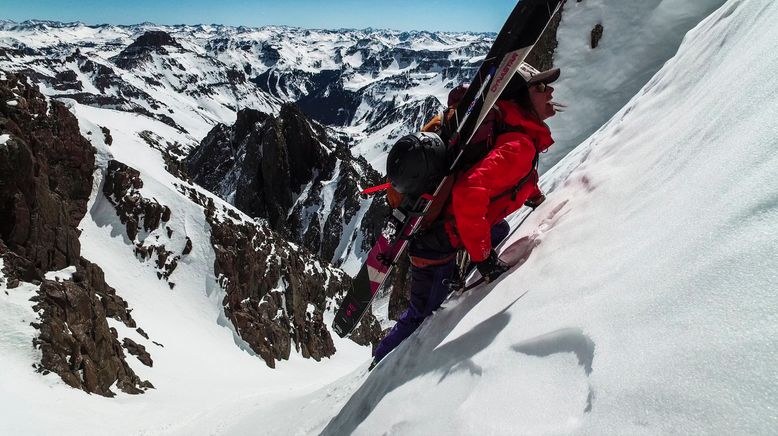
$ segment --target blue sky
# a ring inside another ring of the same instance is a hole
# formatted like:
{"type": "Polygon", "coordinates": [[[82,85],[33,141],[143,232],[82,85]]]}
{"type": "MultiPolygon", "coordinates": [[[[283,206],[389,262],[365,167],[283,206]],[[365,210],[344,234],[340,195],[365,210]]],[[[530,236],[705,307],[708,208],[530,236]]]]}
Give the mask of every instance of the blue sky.
{"type": "Polygon", "coordinates": [[[87,24],[134,24],[146,21],[162,24],[219,24],[257,26],[275,24],[312,28],[388,28],[400,30],[498,31],[506,17],[516,4],[516,0],[396,0],[392,1],[382,0],[367,1],[349,0],[327,1],[299,0],[222,0],[194,0],[185,2],[174,0],[139,0],[135,1],[89,0],[0,0],[0,18],[21,21],[34,18],[61,21],[81,21],[87,24]]]}

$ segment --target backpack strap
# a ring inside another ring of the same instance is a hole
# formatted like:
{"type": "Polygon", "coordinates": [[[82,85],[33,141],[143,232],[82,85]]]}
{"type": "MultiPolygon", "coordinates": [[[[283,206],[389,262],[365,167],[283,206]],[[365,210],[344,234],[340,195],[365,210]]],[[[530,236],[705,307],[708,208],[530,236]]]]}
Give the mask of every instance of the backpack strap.
{"type": "Polygon", "coordinates": [[[533,174],[537,172],[537,170],[539,159],[539,154],[536,147],[535,154],[533,160],[531,169],[528,174],[521,179],[517,183],[511,191],[511,201],[515,201],[519,190],[523,187],[533,174]]]}
{"type": "MultiPolygon", "coordinates": [[[[511,200],[515,201],[519,190],[523,187],[530,178],[537,170],[539,159],[539,153],[535,145],[535,152],[530,171],[521,179],[517,183],[514,187],[490,199],[493,200],[501,198],[511,193],[511,200]]],[[[497,135],[505,133],[513,132],[526,133],[526,130],[519,126],[510,125],[504,122],[504,120],[500,119],[499,133],[495,133],[495,142],[497,135]]]]}

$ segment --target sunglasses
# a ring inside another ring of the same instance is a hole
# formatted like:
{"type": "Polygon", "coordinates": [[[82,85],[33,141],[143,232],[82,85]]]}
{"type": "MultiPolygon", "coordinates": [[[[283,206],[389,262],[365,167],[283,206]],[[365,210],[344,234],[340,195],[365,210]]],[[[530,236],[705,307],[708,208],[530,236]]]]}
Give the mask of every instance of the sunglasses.
{"type": "Polygon", "coordinates": [[[533,88],[538,92],[542,93],[546,92],[547,88],[551,88],[551,86],[546,84],[546,83],[541,82],[534,85],[533,88]]]}

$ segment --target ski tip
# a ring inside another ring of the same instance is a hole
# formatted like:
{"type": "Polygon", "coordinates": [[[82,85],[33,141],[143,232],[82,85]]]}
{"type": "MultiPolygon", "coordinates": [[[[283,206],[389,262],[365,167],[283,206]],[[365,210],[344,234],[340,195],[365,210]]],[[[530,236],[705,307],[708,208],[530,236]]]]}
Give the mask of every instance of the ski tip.
{"type": "Polygon", "coordinates": [[[341,325],[335,322],[332,325],[332,327],[335,332],[339,337],[343,338],[347,337],[350,332],[342,327],[341,325]]]}

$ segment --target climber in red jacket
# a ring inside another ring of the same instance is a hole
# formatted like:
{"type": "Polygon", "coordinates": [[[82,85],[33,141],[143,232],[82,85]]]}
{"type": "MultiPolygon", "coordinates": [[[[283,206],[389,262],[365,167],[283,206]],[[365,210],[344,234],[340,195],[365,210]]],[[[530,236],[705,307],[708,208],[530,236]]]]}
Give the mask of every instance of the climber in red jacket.
{"type": "MultiPolygon", "coordinates": [[[[510,228],[504,218],[524,205],[535,208],[545,199],[538,186],[537,162],[539,153],[546,151],[553,142],[549,129],[544,120],[556,114],[556,105],[552,102],[553,88],[550,84],[560,76],[559,68],[539,72],[525,63],[502,94],[491,114],[499,128],[484,124],[481,129],[497,130],[494,145],[487,155],[458,177],[453,189],[451,201],[439,220],[411,242],[409,249],[411,260],[411,297],[410,306],[387,335],[376,348],[372,367],[419,327],[422,321],[441,305],[450,291],[448,284],[456,272],[455,258],[457,250],[463,247],[468,253],[472,262],[487,282],[493,281],[510,268],[497,257],[494,246],[507,237],[510,228]]],[[[461,88],[455,88],[452,93],[461,92],[461,88]]]]}

